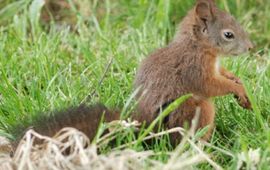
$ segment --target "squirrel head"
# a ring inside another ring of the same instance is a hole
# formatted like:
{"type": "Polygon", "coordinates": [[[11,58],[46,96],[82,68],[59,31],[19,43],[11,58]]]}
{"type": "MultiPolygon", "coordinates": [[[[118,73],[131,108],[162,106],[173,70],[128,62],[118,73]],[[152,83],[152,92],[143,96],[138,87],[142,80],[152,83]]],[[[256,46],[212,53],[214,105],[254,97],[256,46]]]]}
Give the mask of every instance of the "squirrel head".
{"type": "Polygon", "coordinates": [[[253,48],[253,46],[247,34],[233,16],[228,13],[217,8],[216,4],[215,4],[214,0],[197,0],[195,7],[191,11],[188,15],[185,20],[181,25],[184,27],[185,24],[189,25],[193,28],[189,28],[189,33],[192,29],[192,37],[197,41],[205,44],[210,47],[215,49],[218,53],[226,55],[238,55],[247,52],[253,48]]]}

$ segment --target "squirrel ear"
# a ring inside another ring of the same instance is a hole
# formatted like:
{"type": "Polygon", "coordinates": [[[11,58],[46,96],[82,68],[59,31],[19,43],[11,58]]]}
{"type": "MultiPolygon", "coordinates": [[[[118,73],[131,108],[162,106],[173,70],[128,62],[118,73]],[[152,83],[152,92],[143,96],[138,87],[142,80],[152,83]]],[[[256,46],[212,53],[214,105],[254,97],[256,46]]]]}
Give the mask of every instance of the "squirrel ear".
{"type": "Polygon", "coordinates": [[[198,0],[195,8],[196,15],[202,20],[207,21],[211,20],[213,17],[212,10],[212,6],[214,2],[214,0],[198,0]]]}

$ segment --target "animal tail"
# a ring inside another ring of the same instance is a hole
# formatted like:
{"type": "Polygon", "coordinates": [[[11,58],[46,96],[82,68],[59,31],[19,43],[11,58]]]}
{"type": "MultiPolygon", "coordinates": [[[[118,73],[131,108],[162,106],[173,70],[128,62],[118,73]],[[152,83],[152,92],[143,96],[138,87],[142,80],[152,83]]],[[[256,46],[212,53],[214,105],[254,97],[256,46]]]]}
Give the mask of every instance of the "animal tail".
{"type": "Polygon", "coordinates": [[[15,141],[13,145],[16,146],[20,140],[23,136],[27,129],[31,128],[40,134],[51,137],[55,135],[58,131],[65,127],[72,127],[77,129],[81,131],[86,134],[91,141],[95,136],[99,126],[99,124],[102,120],[105,122],[110,122],[114,120],[120,120],[120,113],[115,111],[110,110],[101,104],[97,104],[89,106],[83,104],[77,107],[73,107],[60,111],[56,111],[50,116],[41,116],[32,122],[31,126],[26,127],[22,128],[23,127],[17,127],[17,133],[15,141]]]}

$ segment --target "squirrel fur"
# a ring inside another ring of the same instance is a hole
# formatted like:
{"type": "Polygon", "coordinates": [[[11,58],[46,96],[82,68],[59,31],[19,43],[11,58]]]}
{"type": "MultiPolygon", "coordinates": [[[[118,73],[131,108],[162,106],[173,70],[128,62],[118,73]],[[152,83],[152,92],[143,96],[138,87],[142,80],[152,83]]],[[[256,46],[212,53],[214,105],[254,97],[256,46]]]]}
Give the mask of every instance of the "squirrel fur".
{"type": "MultiPolygon", "coordinates": [[[[173,101],[183,95],[191,93],[194,95],[186,101],[169,116],[164,123],[165,127],[170,128],[183,126],[185,122],[190,123],[194,116],[196,108],[200,108],[200,113],[198,129],[208,126],[210,127],[203,139],[209,139],[214,127],[215,110],[211,98],[217,96],[222,96],[230,94],[237,96],[239,104],[244,108],[251,109],[251,105],[239,78],[219,65],[219,57],[223,55],[228,55],[235,56],[249,51],[253,46],[249,39],[247,34],[235,19],[228,13],[218,9],[214,0],[197,0],[195,6],[189,11],[187,15],[180,24],[180,28],[175,37],[167,46],[155,51],[142,61],[139,67],[136,75],[134,84],[135,88],[140,88],[139,92],[136,98],[138,101],[137,111],[133,113],[132,118],[142,122],[150,123],[157,117],[161,110],[173,101]]],[[[64,127],[74,127],[85,133],[91,140],[95,135],[96,131],[103,112],[104,113],[106,122],[119,119],[121,115],[117,112],[111,111],[102,105],[94,106],[81,106],[69,109],[43,121],[34,123],[33,128],[38,132],[44,135],[52,136],[59,130],[64,127]]],[[[178,134],[173,134],[171,140],[175,143],[179,142],[182,137],[178,134]]]]}

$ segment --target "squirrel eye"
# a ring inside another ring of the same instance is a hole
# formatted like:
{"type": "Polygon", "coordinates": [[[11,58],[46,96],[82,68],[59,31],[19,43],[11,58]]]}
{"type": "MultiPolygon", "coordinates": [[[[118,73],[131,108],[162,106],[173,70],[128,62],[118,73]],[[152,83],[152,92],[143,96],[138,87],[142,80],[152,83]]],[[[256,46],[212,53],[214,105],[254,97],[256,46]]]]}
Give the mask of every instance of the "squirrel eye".
{"type": "Polygon", "coordinates": [[[235,38],[234,33],[230,31],[225,31],[224,30],[223,35],[226,40],[231,40],[235,38]]]}

